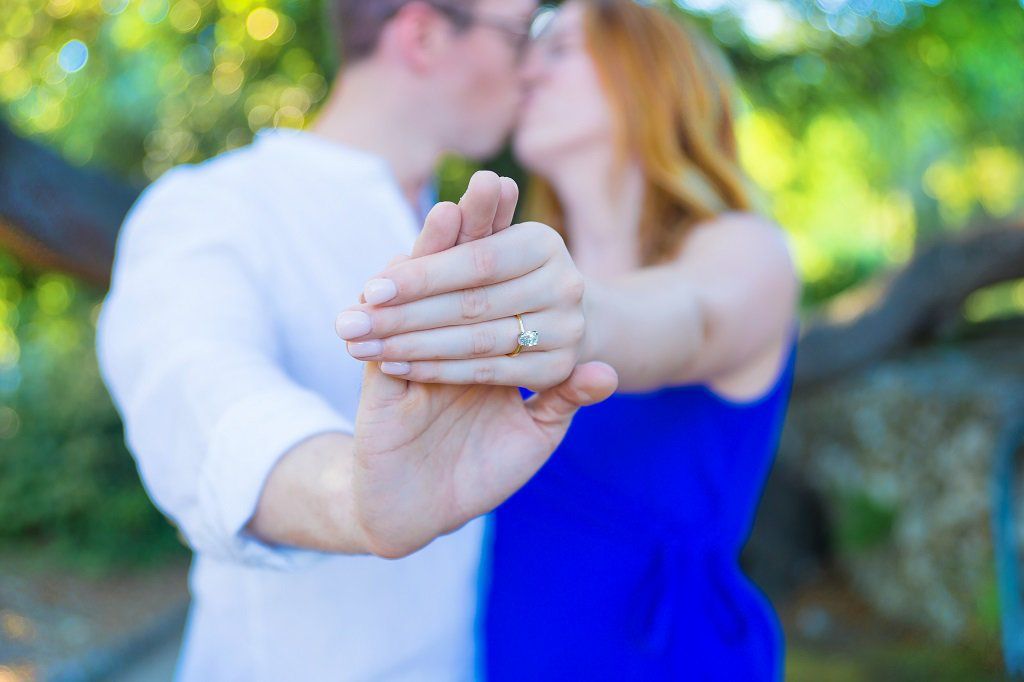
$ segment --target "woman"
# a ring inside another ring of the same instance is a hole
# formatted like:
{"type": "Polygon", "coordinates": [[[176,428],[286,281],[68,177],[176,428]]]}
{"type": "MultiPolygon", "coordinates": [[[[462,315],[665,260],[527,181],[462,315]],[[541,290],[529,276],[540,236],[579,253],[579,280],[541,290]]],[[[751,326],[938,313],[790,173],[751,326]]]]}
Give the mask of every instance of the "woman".
{"type": "MultiPolygon", "coordinates": [[[[434,315],[436,330],[404,326],[391,315],[388,335],[369,358],[358,342],[349,346],[356,358],[382,360],[381,370],[414,381],[450,383],[480,382],[541,388],[559,383],[576,363],[598,359],[616,368],[620,392],[578,414],[565,440],[538,473],[493,514],[482,630],[488,680],[599,679],[781,679],[783,642],[779,624],[768,601],[737,565],[775,451],[793,373],[798,285],[780,229],[752,212],[752,197],[737,160],[730,104],[732,86],[722,60],[697,33],[658,10],[625,0],[569,0],[536,41],[522,69],[528,92],[514,146],[520,162],[537,176],[531,196],[533,215],[561,234],[550,255],[528,273],[517,274],[514,261],[544,238],[535,225],[512,226],[491,238],[490,280],[475,282],[476,294],[459,301],[487,301],[468,317],[434,315]],[[526,329],[540,332],[535,348],[512,342],[517,323],[509,311],[522,311],[526,329]],[[481,353],[480,338],[507,338],[512,345],[481,353]],[[582,297],[559,293],[575,287],[577,275],[586,285],[582,297]]],[[[411,299],[399,267],[388,271],[405,306],[411,299]]],[[[379,279],[367,285],[365,303],[384,305],[379,279]]],[[[450,295],[417,301],[420,321],[429,304],[453,306],[450,295]]]]}

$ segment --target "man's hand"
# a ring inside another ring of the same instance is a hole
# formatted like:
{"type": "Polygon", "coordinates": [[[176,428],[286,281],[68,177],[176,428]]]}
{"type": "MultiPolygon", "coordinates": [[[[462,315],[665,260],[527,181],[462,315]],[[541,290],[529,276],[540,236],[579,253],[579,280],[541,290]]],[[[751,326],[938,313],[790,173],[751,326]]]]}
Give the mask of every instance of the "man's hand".
{"type": "MultiPolygon", "coordinates": [[[[571,368],[568,377],[524,401],[516,386],[421,383],[383,373],[378,362],[367,362],[356,420],[350,508],[369,552],[391,559],[408,555],[499,505],[527,482],[538,471],[564,437],[577,408],[602,401],[616,390],[618,376],[608,364],[594,362],[571,368]]],[[[437,250],[462,250],[484,235],[493,240],[516,231],[509,227],[517,197],[507,181],[488,174],[478,175],[460,205],[440,204],[430,213],[410,260],[401,259],[395,267],[435,257],[437,250]]],[[[514,362],[531,357],[525,354],[508,360],[514,362]]]]}
{"type": "Polygon", "coordinates": [[[588,285],[574,264],[561,237],[551,228],[534,222],[510,226],[518,193],[514,182],[483,171],[474,176],[460,205],[438,204],[427,221],[450,222],[448,229],[424,229],[412,258],[398,259],[365,285],[362,302],[339,315],[338,335],[347,340],[349,353],[359,360],[382,362],[384,372],[412,381],[430,383],[524,386],[538,392],[563,382],[586,354],[587,304],[585,294],[588,285]],[[526,329],[539,331],[539,343],[512,358],[520,331],[515,315],[521,313],[526,329]]]}

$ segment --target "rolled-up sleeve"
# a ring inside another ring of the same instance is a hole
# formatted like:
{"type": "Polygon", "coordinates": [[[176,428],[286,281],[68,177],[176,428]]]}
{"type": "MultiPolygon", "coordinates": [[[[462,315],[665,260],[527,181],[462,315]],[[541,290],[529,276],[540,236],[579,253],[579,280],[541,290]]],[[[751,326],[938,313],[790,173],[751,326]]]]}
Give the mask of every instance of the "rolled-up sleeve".
{"type": "Polygon", "coordinates": [[[263,218],[236,195],[200,184],[193,167],[178,167],[145,191],[128,215],[119,237],[111,286],[98,316],[96,346],[101,373],[122,418],[127,445],[136,461],[144,487],[158,508],[177,525],[194,551],[223,560],[281,569],[295,568],[329,556],[316,551],[264,543],[243,530],[255,510],[269,472],[286,452],[306,438],[325,432],[354,433],[353,424],[319,394],[295,382],[282,361],[278,323],[265,288],[271,284],[252,222],[263,218]]]}

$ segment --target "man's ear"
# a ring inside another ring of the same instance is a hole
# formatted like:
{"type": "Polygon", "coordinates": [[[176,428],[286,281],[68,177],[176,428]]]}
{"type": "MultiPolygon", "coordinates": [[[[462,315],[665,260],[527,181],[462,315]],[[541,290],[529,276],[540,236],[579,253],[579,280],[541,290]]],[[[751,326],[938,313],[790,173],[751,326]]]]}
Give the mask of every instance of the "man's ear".
{"type": "Polygon", "coordinates": [[[388,24],[381,36],[381,45],[388,53],[401,60],[405,65],[416,73],[427,73],[435,68],[450,39],[451,27],[438,10],[425,2],[415,0],[404,5],[388,24]]]}

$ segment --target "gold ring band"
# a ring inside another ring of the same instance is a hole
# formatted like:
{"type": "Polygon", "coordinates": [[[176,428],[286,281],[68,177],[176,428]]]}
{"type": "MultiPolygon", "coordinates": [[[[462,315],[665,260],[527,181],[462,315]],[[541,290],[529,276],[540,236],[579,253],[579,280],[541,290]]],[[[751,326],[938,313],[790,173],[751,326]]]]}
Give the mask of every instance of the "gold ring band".
{"type": "MultiPolygon", "coordinates": [[[[517,344],[515,350],[507,355],[507,357],[516,357],[522,350],[523,346],[518,340],[519,337],[517,337],[517,344]]],[[[520,336],[526,332],[526,330],[522,318],[520,314],[514,314],[518,322],[520,330],[520,336]]]]}

